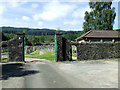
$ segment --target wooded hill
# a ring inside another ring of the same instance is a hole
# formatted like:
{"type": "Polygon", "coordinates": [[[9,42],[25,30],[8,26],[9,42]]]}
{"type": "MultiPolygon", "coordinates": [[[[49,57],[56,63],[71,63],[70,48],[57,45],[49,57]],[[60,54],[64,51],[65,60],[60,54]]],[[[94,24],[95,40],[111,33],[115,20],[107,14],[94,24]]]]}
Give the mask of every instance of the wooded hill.
{"type": "MultiPolygon", "coordinates": [[[[11,33],[16,34],[18,32],[25,32],[26,35],[55,35],[56,30],[52,29],[42,28],[44,29],[37,29],[27,28],[23,28],[11,27],[0,27],[1,28],[2,28],[2,32],[5,33],[11,33]]],[[[60,30],[63,34],[70,34],[68,33],[75,34],[80,34],[83,32],[81,31],[70,31],[72,30],[68,31],[60,30]]]]}

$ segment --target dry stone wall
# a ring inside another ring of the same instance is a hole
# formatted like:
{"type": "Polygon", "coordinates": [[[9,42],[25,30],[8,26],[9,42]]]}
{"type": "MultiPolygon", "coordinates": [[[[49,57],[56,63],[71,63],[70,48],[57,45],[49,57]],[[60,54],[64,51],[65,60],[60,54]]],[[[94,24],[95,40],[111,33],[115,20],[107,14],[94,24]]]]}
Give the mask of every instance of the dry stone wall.
{"type": "Polygon", "coordinates": [[[80,43],[78,44],[77,45],[77,59],[80,60],[90,60],[105,59],[116,58],[120,58],[120,43],[80,43]]]}

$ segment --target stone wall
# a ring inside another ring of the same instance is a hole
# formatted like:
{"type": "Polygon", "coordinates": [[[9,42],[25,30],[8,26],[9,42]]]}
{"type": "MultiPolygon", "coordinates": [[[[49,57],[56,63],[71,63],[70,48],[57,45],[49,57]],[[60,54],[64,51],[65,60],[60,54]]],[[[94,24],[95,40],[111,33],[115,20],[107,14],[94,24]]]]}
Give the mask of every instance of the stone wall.
{"type": "Polygon", "coordinates": [[[120,43],[80,43],[78,44],[77,45],[77,59],[80,60],[90,60],[103,59],[118,58],[120,58],[120,43]]]}
{"type": "Polygon", "coordinates": [[[63,46],[63,61],[71,61],[72,59],[72,46],[69,40],[68,40],[64,38],[62,38],[63,40],[63,44],[62,42],[63,46]]]}

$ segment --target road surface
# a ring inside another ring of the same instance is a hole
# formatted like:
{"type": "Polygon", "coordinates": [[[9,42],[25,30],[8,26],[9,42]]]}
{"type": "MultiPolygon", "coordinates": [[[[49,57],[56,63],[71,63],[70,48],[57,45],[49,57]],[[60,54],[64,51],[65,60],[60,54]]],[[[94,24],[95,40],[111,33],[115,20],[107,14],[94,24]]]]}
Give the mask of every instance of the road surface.
{"type": "Polygon", "coordinates": [[[116,61],[90,61],[84,62],[86,61],[77,62],[79,61],[73,62],[68,62],[62,63],[50,62],[50,61],[34,59],[33,61],[28,58],[27,63],[23,64],[19,63],[4,64],[3,67],[2,86],[2,88],[117,88],[118,86],[118,62],[116,61]]]}

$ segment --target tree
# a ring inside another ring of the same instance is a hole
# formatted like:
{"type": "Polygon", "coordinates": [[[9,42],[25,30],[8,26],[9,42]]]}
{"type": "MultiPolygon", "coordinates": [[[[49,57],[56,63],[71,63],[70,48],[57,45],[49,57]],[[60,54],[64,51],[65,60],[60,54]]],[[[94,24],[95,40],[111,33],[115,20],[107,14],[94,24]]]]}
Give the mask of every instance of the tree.
{"type": "Polygon", "coordinates": [[[64,37],[69,40],[75,41],[76,38],[80,36],[81,36],[81,34],[77,34],[67,33],[69,34],[65,34],[64,37]]]}
{"type": "Polygon", "coordinates": [[[39,41],[44,42],[45,41],[45,37],[43,35],[39,37],[39,41]]]}
{"type": "Polygon", "coordinates": [[[4,41],[12,39],[16,37],[16,35],[11,33],[12,34],[8,34],[2,33],[2,41],[4,41]]]}
{"type": "Polygon", "coordinates": [[[84,28],[83,32],[85,33],[90,30],[113,30],[113,28],[114,20],[116,16],[115,10],[114,6],[113,8],[111,8],[112,2],[89,2],[89,5],[91,9],[91,11],[89,14],[86,10],[84,19],[85,21],[83,24],[83,30],[84,28]]]}

